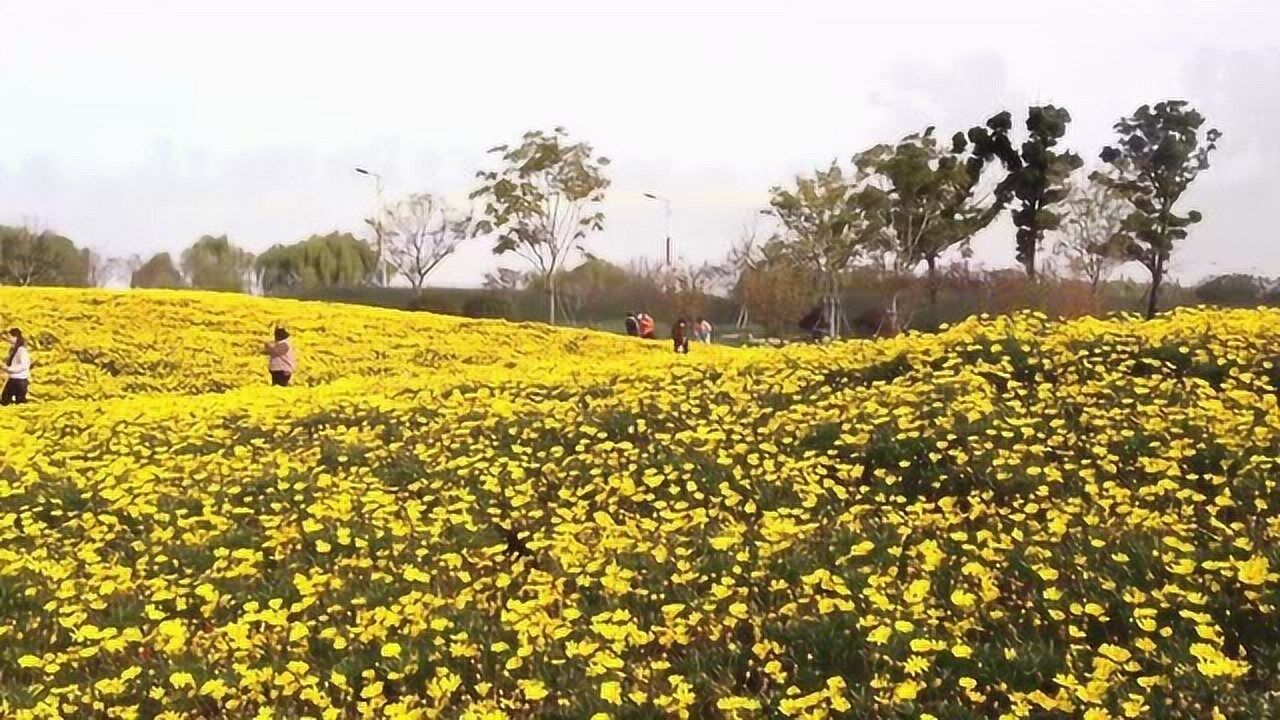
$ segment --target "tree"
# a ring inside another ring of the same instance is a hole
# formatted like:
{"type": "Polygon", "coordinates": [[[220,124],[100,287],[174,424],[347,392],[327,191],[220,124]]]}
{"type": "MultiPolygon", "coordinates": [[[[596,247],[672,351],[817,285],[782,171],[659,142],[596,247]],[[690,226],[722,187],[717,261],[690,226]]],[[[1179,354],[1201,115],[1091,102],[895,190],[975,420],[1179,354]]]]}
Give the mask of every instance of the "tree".
{"type": "Polygon", "coordinates": [[[614,298],[627,290],[633,279],[626,270],[593,255],[588,254],[585,260],[573,269],[561,272],[557,282],[557,304],[569,322],[575,322],[581,311],[590,308],[600,311],[614,298]]]}
{"type": "Polygon", "coordinates": [[[130,275],[130,288],[178,288],[184,285],[183,279],[172,258],[169,253],[164,252],[154,255],[144,263],[140,264],[130,275]]]}
{"type": "Polygon", "coordinates": [[[443,261],[457,250],[458,246],[470,236],[473,219],[470,215],[463,216],[455,213],[443,199],[426,193],[412,195],[388,208],[384,214],[388,231],[387,253],[391,266],[409,282],[415,293],[420,293],[430,273],[443,261]]]}
{"type": "Polygon", "coordinates": [[[313,235],[305,240],[289,245],[275,245],[254,261],[254,270],[263,292],[269,293],[289,290],[359,286],[365,284],[373,275],[376,263],[376,251],[365,242],[348,233],[331,232],[325,235],[313,235]]]}
{"type": "Polygon", "coordinates": [[[243,292],[250,272],[253,267],[253,255],[229,242],[226,236],[206,236],[202,237],[182,253],[181,264],[183,275],[191,287],[201,289],[243,292]]]}
{"type": "Polygon", "coordinates": [[[1024,266],[1029,277],[1035,278],[1037,273],[1037,254],[1046,232],[1056,229],[1061,221],[1055,206],[1067,197],[1067,178],[1084,163],[1076,153],[1055,151],[1058,141],[1064,136],[1071,117],[1065,108],[1048,105],[1030,107],[1025,125],[1029,135],[1018,152],[1014,150],[1008,136],[1012,118],[1008,112],[999,113],[988,120],[985,128],[973,128],[968,136],[974,144],[975,155],[984,159],[998,158],[1009,172],[996,188],[996,195],[1001,204],[1016,201],[1012,210],[1012,219],[1016,227],[1017,259],[1024,266]]]}
{"type": "Polygon", "coordinates": [[[814,290],[818,285],[811,274],[795,262],[790,255],[766,250],[762,251],[757,261],[746,267],[737,280],[732,295],[746,310],[753,322],[760,324],[769,334],[782,335],[794,331],[795,323],[812,307],[818,293],[814,290]]]}
{"type": "Polygon", "coordinates": [[[773,255],[782,252],[782,247],[775,237],[765,237],[756,222],[757,216],[754,212],[751,221],[743,225],[738,239],[720,263],[713,268],[715,279],[738,305],[738,311],[735,325],[740,328],[746,326],[750,320],[751,309],[755,304],[749,294],[749,286],[741,281],[747,274],[761,268],[772,259],[773,255]]]}
{"type": "Polygon", "coordinates": [[[782,245],[799,265],[821,280],[830,336],[837,337],[840,325],[839,301],[841,288],[840,278],[855,259],[875,243],[881,228],[873,211],[869,208],[865,191],[866,173],[859,168],[847,175],[836,161],[825,170],[817,170],[812,176],[796,176],[794,190],[776,186],[771,189],[770,211],[783,225],[782,245]]]}
{"type": "Polygon", "coordinates": [[[1108,243],[1109,239],[1121,230],[1127,211],[1127,204],[1114,190],[1102,184],[1090,181],[1086,178],[1071,182],[1065,204],[1065,214],[1053,250],[1065,257],[1071,270],[1089,282],[1092,293],[1096,295],[1102,282],[1123,259],[1115,254],[1108,243]]]}
{"type": "Polygon", "coordinates": [[[528,273],[511,268],[501,267],[485,274],[482,283],[482,287],[487,290],[508,293],[514,293],[523,290],[528,286],[529,280],[528,273]]]}
{"type": "Polygon", "coordinates": [[[0,226],[0,284],[25,286],[40,285],[83,287],[88,286],[89,272],[89,253],[77,247],[70,239],[46,229],[41,229],[31,222],[19,227],[0,226]]]}
{"type": "MultiPolygon", "coordinates": [[[[932,126],[922,132],[906,136],[895,145],[879,145],[853,158],[859,167],[873,175],[868,197],[885,228],[881,250],[892,256],[892,267],[899,274],[911,273],[922,262],[926,263],[929,303],[936,306],[939,282],[938,264],[942,254],[951,248],[967,242],[979,231],[991,223],[1002,209],[1000,204],[975,198],[975,191],[988,160],[979,155],[967,155],[968,144],[963,133],[955,133],[950,150],[939,147],[932,126]]],[[[987,128],[988,138],[1000,129],[987,128]]],[[[897,312],[895,301],[889,312],[897,312]]]]}
{"type": "Polygon", "coordinates": [[[1267,278],[1246,274],[1235,273],[1215,276],[1205,281],[1195,288],[1195,296],[1201,301],[1215,305],[1238,306],[1250,306],[1260,304],[1275,282],[1267,278]]]}
{"type": "Polygon", "coordinates": [[[1191,183],[1209,167],[1209,158],[1222,134],[1213,127],[1201,136],[1200,130],[1206,119],[1185,101],[1167,100],[1153,106],[1141,105],[1132,116],[1120,119],[1113,127],[1120,141],[1101,150],[1100,158],[1111,167],[1092,173],[1091,178],[1117,192],[1132,207],[1121,228],[1109,241],[1111,249],[1128,259],[1141,262],[1151,274],[1146,317],[1154,317],[1158,302],[1158,294],[1175,242],[1187,238],[1189,226],[1201,221],[1201,213],[1194,210],[1181,214],[1175,211],[1175,206],[1191,183]]]}
{"type": "Polygon", "coordinates": [[[477,173],[481,185],[470,197],[485,199],[484,218],[474,225],[475,234],[497,233],[494,254],[514,253],[528,262],[543,280],[549,301],[549,320],[553,325],[556,320],[555,294],[557,274],[573,251],[580,248],[589,233],[603,228],[604,214],[599,208],[610,182],[602,173],[609,159],[595,156],[590,145],[584,142],[570,142],[566,131],[559,126],[550,132],[528,131],[518,146],[499,145],[489,151],[501,157],[502,168],[477,173]]]}
{"type": "Polygon", "coordinates": [[[707,314],[714,284],[717,279],[717,269],[715,265],[708,263],[697,264],[680,261],[663,267],[659,282],[666,305],[674,317],[683,317],[690,319],[707,314]]]}
{"type": "Polygon", "coordinates": [[[129,258],[105,256],[95,250],[87,249],[81,252],[86,253],[88,271],[87,284],[91,287],[106,287],[118,279],[124,281],[128,280],[132,271],[129,258]]]}

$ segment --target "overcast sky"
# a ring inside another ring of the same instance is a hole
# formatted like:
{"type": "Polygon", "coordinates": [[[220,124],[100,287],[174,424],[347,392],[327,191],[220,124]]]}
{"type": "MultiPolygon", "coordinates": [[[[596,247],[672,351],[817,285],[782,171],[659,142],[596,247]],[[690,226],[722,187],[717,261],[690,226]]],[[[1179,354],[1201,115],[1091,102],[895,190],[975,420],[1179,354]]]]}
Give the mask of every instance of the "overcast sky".
{"type": "MultiPolygon", "coordinates": [[[[1059,2],[707,3],[582,1],[529,9],[516,4],[468,3],[466,8],[422,3],[222,0],[213,2],[0,0],[0,224],[33,219],[109,254],[179,251],[202,234],[223,234],[254,251],[332,229],[359,231],[374,202],[372,183],[352,170],[363,164],[385,175],[388,198],[420,190],[441,193],[463,203],[489,147],[532,129],[562,125],[612,159],[606,230],[589,241],[593,250],[610,259],[660,255],[663,225],[661,208],[641,194],[652,190],[672,199],[676,253],[694,261],[719,257],[766,203],[769,185],[932,123],[948,135],[1008,108],[1020,119],[1031,102],[1064,105],[1073,116],[1066,143],[1093,162],[1112,124],[1142,103],[1187,98],[1225,133],[1212,166],[1185,200],[1207,217],[1175,255],[1174,272],[1187,280],[1226,270],[1280,274],[1280,240],[1273,214],[1280,201],[1280,2],[1160,2],[1063,0],[1059,2]]],[[[472,285],[498,261],[479,243],[440,268],[437,284],[472,285]]],[[[992,266],[1013,264],[1012,231],[999,225],[977,242],[978,258],[992,266]]]]}

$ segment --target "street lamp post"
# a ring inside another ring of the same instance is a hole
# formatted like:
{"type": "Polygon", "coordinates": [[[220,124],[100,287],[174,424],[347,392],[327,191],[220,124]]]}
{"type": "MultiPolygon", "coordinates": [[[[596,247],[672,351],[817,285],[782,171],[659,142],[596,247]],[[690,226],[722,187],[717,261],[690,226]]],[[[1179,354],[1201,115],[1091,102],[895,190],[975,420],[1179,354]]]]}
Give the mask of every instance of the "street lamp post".
{"type": "Polygon", "coordinates": [[[362,175],[373,178],[375,182],[375,205],[374,228],[376,244],[376,255],[374,272],[375,282],[380,285],[385,285],[385,275],[383,266],[384,260],[384,235],[382,226],[383,218],[383,193],[384,185],[382,176],[378,173],[363,167],[355,167],[355,172],[362,175]]]}
{"type": "Polygon", "coordinates": [[[671,204],[669,199],[651,192],[644,192],[646,198],[662,202],[664,206],[666,230],[665,247],[665,265],[670,266],[672,262],[671,252],[672,248],[671,204]]]}

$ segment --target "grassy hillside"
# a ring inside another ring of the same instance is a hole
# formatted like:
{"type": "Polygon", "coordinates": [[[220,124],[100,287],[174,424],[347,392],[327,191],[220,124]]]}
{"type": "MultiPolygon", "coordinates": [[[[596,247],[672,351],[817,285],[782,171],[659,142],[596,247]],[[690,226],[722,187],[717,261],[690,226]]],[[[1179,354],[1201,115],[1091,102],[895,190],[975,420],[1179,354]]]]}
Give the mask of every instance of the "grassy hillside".
{"type": "Polygon", "coordinates": [[[158,350],[145,369],[155,393],[136,397],[103,380],[107,400],[62,388],[50,362],[34,381],[56,400],[0,412],[0,716],[336,717],[1112,717],[1264,717],[1279,711],[1278,511],[1280,311],[1182,311],[1152,322],[1086,319],[1058,325],[1033,315],[965,321],[937,335],[770,350],[719,350],[679,358],[660,345],[577,332],[227,296],[4,292],[5,313],[19,307],[34,337],[61,317],[35,355],[74,358],[108,339],[120,348],[182,347],[169,367],[158,350]],[[301,388],[267,388],[251,352],[270,321],[294,324],[315,372],[301,388]],[[342,349],[373,334],[393,338],[380,362],[351,365],[342,349]]]}

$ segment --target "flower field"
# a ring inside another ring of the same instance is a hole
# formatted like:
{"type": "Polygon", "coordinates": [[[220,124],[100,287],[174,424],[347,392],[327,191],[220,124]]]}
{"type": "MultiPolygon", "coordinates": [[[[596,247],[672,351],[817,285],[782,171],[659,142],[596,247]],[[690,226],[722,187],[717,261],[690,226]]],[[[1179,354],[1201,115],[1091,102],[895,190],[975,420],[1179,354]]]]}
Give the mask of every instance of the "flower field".
{"type": "Polygon", "coordinates": [[[966,321],[939,334],[766,351],[697,347],[686,357],[661,344],[584,332],[349,307],[180,292],[1,291],[0,314],[32,339],[34,404],[0,412],[0,717],[884,718],[1089,717],[1268,717],[1280,714],[1280,405],[1280,311],[1183,310],[1147,323],[1121,318],[1052,323],[1036,315],[966,321]],[[259,346],[276,321],[295,332],[299,387],[269,388],[259,346]]]}

